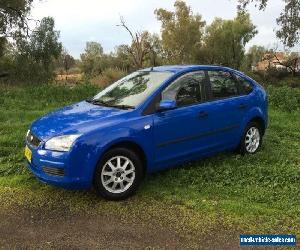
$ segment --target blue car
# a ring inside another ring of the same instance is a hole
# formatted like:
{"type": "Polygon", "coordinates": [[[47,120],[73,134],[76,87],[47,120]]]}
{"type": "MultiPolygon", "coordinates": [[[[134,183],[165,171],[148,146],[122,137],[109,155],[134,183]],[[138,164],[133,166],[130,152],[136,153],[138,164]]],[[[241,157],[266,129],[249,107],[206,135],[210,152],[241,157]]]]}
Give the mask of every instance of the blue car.
{"type": "Polygon", "coordinates": [[[242,73],[226,67],[188,65],[190,66],[166,66],[150,68],[135,72],[109,86],[90,99],[60,109],[46,115],[35,121],[27,132],[25,154],[31,171],[42,182],[73,189],[87,189],[93,186],[102,197],[112,200],[124,199],[134,194],[142,180],[144,175],[178,165],[188,161],[203,158],[223,151],[239,149],[242,154],[248,153],[252,154],[259,150],[268,122],[268,104],[266,92],[258,83],[242,73]]]}

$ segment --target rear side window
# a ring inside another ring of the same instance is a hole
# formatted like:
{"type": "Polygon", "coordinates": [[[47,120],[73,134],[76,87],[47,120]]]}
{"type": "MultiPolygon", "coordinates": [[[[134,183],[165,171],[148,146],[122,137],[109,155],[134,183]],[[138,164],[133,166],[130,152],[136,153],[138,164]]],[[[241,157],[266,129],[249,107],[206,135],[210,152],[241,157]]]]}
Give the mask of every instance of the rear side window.
{"type": "Polygon", "coordinates": [[[205,96],[205,79],[206,81],[205,73],[202,71],[199,72],[191,73],[181,77],[174,82],[165,89],[162,93],[162,100],[176,100],[177,106],[180,107],[187,106],[199,103],[203,101],[205,96]]]}
{"type": "Polygon", "coordinates": [[[248,82],[248,81],[237,75],[235,75],[235,76],[237,80],[238,85],[240,92],[240,94],[244,95],[248,95],[249,94],[253,91],[253,87],[251,83],[248,82]]]}
{"type": "Polygon", "coordinates": [[[210,80],[211,85],[212,99],[221,99],[230,97],[235,96],[237,96],[239,93],[236,80],[232,77],[231,73],[223,71],[208,71],[208,75],[210,80]]]}

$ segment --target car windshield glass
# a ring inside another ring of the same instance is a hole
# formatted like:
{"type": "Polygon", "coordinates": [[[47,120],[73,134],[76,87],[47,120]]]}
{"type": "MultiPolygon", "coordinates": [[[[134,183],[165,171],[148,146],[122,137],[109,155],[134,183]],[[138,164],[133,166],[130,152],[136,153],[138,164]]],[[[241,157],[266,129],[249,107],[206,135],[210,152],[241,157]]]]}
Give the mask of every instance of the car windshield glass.
{"type": "Polygon", "coordinates": [[[94,97],[92,100],[93,101],[104,105],[118,107],[130,107],[134,108],[140,104],[154,91],[166,80],[174,73],[170,72],[165,72],[143,71],[137,71],[123,78],[106,88],[94,97]]]}

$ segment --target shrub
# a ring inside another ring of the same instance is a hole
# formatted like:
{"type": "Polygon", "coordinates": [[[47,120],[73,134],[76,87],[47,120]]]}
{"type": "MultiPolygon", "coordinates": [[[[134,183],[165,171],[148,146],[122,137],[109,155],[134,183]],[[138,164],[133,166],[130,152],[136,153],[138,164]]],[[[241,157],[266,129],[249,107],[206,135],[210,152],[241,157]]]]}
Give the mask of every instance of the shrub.
{"type": "Polygon", "coordinates": [[[104,76],[99,75],[97,76],[96,76],[90,79],[85,79],[86,82],[90,82],[93,85],[99,86],[103,87],[108,85],[109,80],[108,78],[104,76]]]}
{"type": "Polygon", "coordinates": [[[128,73],[124,71],[116,68],[115,69],[111,68],[109,68],[105,70],[104,69],[103,76],[108,77],[106,78],[110,81],[109,83],[115,82],[116,81],[120,79],[126,75],[128,73]]]}
{"type": "Polygon", "coordinates": [[[290,112],[295,111],[300,109],[300,89],[296,88],[292,88],[287,86],[278,87],[270,86],[267,89],[267,90],[269,97],[269,101],[270,105],[276,108],[286,112],[290,112]]]}
{"type": "Polygon", "coordinates": [[[275,86],[285,86],[296,87],[300,87],[300,76],[299,72],[296,76],[291,76],[291,73],[290,73],[285,70],[274,69],[270,69],[266,71],[258,71],[252,72],[254,71],[247,72],[245,73],[255,80],[264,86],[274,85],[275,86]]]}
{"type": "Polygon", "coordinates": [[[69,69],[68,74],[72,75],[74,74],[78,75],[76,74],[81,74],[81,71],[79,67],[73,67],[69,69]]]}
{"type": "Polygon", "coordinates": [[[263,74],[262,74],[257,71],[253,72],[255,71],[248,71],[244,73],[256,81],[260,84],[264,86],[266,86],[265,81],[263,74]]]}
{"type": "Polygon", "coordinates": [[[90,80],[92,84],[94,84],[100,86],[106,86],[120,79],[126,75],[127,75],[127,72],[116,68],[108,68],[103,71],[101,75],[95,77],[90,80]]]}
{"type": "Polygon", "coordinates": [[[292,74],[286,69],[284,69],[272,67],[270,68],[268,68],[265,73],[265,76],[267,80],[279,79],[279,80],[289,76],[290,75],[292,74]]]}
{"type": "Polygon", "coordinates": [[[300,88],[300,77],[290,77],[283,79],[280,81],[279,81],[278,85],[281,86],[287,86],[293,88],[300,88]]]}

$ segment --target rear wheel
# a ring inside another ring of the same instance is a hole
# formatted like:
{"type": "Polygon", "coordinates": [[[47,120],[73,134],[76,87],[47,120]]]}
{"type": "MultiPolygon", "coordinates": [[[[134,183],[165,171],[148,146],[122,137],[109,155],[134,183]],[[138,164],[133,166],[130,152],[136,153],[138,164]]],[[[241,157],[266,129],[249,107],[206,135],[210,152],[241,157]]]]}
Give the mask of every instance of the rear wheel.
{"type": "Polygon", "coordinates": [[[135,193],[141,181],[142,177],[142,163],[138,155],[134,152],[130,150],[123,148],[115,148],[105,153],[98,165],[95,173],[94,180],[94,184],[95,188],[100,195],[105,198],[111,200],[121,200],[127,198],[135,193]]]}
{"type": "Polygon", "coordinates": [[[243,154],[250,153],[248,154],[253,154],[257,152],[261,146],[262,142],[262,137],[263,135],[261,126],[258,123],[254,122],[250,122],[247,126],[244,133],[243,137],[240,144],[240,152],[243,154]]]}

